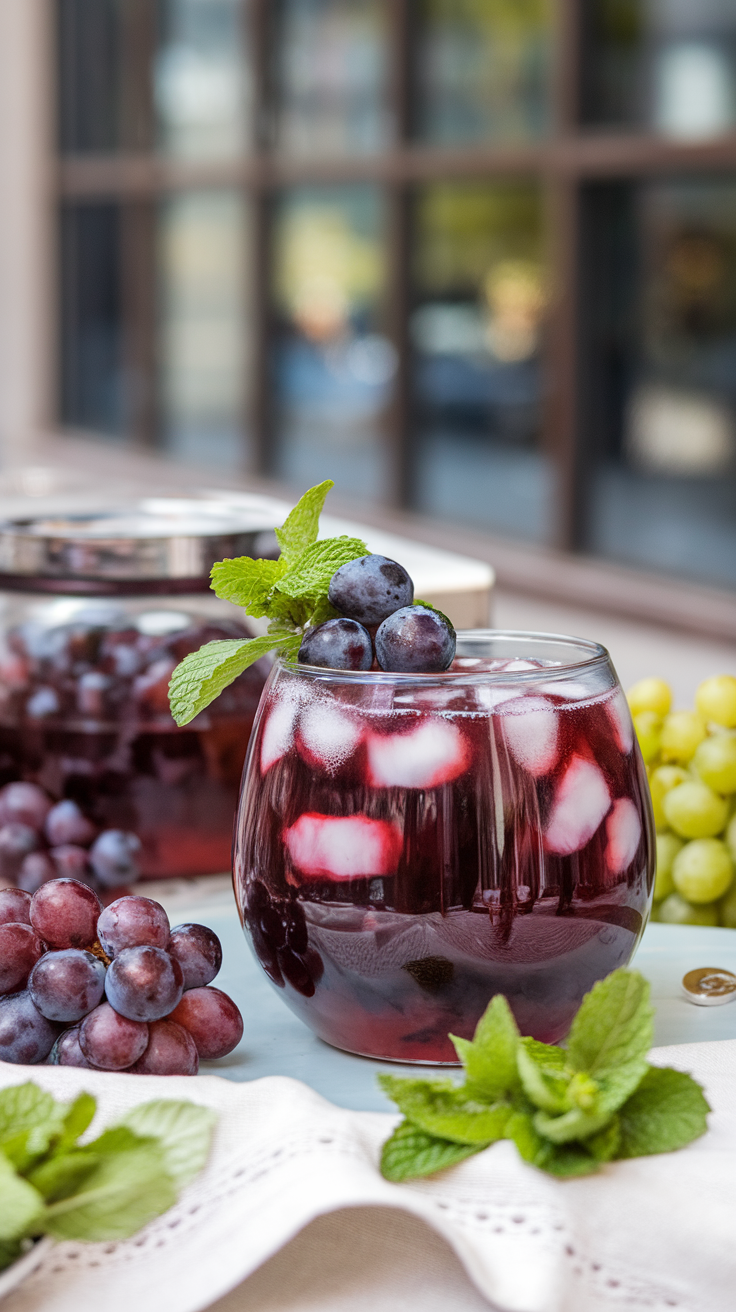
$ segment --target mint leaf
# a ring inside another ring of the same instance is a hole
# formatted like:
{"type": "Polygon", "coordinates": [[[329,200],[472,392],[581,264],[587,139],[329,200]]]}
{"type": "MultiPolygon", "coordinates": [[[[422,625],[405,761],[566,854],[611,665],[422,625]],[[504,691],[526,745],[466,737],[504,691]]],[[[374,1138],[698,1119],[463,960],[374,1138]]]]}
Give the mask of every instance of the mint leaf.
{"type": "Polygon", "coordinates": [[[173,718],[180,727],[187,724],[208,705],[247,668],[277,645],[271,635],[248,639],[219,640],[206,644],[197,651],[188,655],[174,670],[169,687],[170,706],[173,718]]]}
{"type": "Polygon", "coordinates": [[[81,1092],[69,1107],[64,1117],[62,1134],[56,1150],[65,1150],[74,1144],[89,1126],[94,1118],[96,1107],[96,1100],[89,1094],[81,1092]]]}
{"type": "Polygon", "coordinates": [[[345,536],[315,542],[307,548],[294,564],[282,575],[277,584],[278,591],[290,598],[316,598],[320,594],[327,593],[332,576],[343,565],[368,554],[368,549],[365,543],[358,539],[345,536]]]}
{"type": "Polygon", "coordinates": [[[244,607],[249,615],[255,618],[269,615],[269,603],[273,590],[284,568],[283,563],[277,560],[242,557],[223,560],[215,564],[211,570],[212,588],[219,598],[244,607]]]}
{"type": "Polygon", "coordinates": [[[462,1161],[480,1150],[481,1146],[462,1145],[428,1134],[405,1120],[397,1128],[383,1146],[380,1167],[382,1175],[388,1180],[396,1183],[432,1174],[462,1161]]]}
{"type": "Polygon", "coordinates": [[[520,1084],[516,1062],[519,1037],[518,1029],[507,1001],[502,995],[495,995],[477,1025],[472,1042],[449,1035],[465,1068],[468,1094],[491,1101],[501,1098],[520,1084]]]}
{"type": "Polygon", "coordinates": [[[568,1059],[574,1069],[587,1072],[596,1077],[617,1071],[625,1064],[633,1063],[635,1069],[641,1067],[641,1076],[646,1068],[645,1060],[652,1043],[654,1010],[649,1000],[650,984],[636,971],[620,969],[595,984],[583,1001],[572,1025],[567,1047],[568,1059]]]}
{"type": "Polygon", "coordinates": [[[568,1144],[576,1140],[583,1140],[605,1128],[611,1120],[613,1113],[609,1111],[586,1112],[577,1107],[559,1116],[552,1116],[541,1110],[534,1115],[534,1127],[540,1135],[556,1145],[568,1144]]]}
{"type": "Polygon", "coordinates": [[[100,1159],[97,1154],[83,1150],[53,1156],[32,1170],[27,1177],[29,1181],[47,1202],[54,1202],[75,1193],[99,1163],[100,1159]]]}
{"type": "Polygon", "coordinates": [[[0,1240],[13,1241],[22,1237],[32,1228],[43,1211],[43,1200],[40,1194],[26,1181],[15,1170],[4,1154],[0,1153],[0,1240]]]}
{"type": "Polygon", "coordinates": [[[333,480],[326,480],[307,491],[292,510],[283,525],[275,530],[283,558],[287,565],[294,563],[317,538],[319,527],[319,519],[327,495],[334,486],[333,480]]]}
{"type": "Polygon", "coordinates": [[[599,1168],[600,1161],[580,1144],[572,1144],[555,1149],[545,1160],[541,1168],[548,1173],[558,1178],[575,1178],[596,1172],[599,1168]]]}
{"type": "Polygon", "coordinates": [[[541,1054],[535,1050],[547,1046],[539,1044],[533,1049],[527,1046],[527,1041],[522,1038],[519,1043],[517,1054],[518,1071],[524,1091],[533,1104],[539,1109],[551,1113],[561,1113],[569,1109],[568,1092],[571,1075],[552,1063],[547,1063],[545,1054],[541,1054]]]}
{"type": "Polygon", "coordinates": [[[621,1130],[621,1146],[616,1156],[626,1158],[672,1151],[684,1146],[705,1133],[707,1113],[711,1110],[700,1086],[690,1075],[671,1068],[650,1067],[637,1089],[623,1106],[619,1114],[621,1130]]]}
{"type": "Polygon", "coordinates": [[[507,1102],[497,1103],[491,1106],[480,1104],[469,1099],[465,1088],[458,1087],[449,1081],[430,1081],[422,1079],[403,1079],[387,1075],[378,1076],[381,1085],[407,1119],[429,1135],[440,1137],[460,1144],[484,1146],[503,1137],[511,1108],[507,1102]]]}
{"type": "Polygon", "coordinates": [[[154,1140],[140,1138],[129,1131],[114,1130],[107,1133],[114,1139],[103,1135],[90,1147],[101,1159],[84,1182],[81,1191],[48,1206],[42,1216],[42,1230],[58,1239],[109,1241],[127,1238],[176,1202],[176,1189],[166,1170],[166,1153],[154,1140]],[[128,1135],[127,1147],[122,1143],[121,1134],[128,1135]]]}
{"type": "Polygon", "coordinates": [[[318,597],[314,608],[310,616],[310,627],[314,627],[325,622],[330,619],[339,617],[340,612],[330,603],[327,595],[318,597]]]}
{"type": "Polygon", "coordinates": [[[9,1241],[0,1239],[0,1274],[23,1254],[23,1246],[21,1240],[9,1241]]]}
{"type": "Polygon", "coordinates": [[[58,1119],[58,1111],[62,1110],[61,1105],[56,1103],[52,1096],[30,1081],[20,1085],[7,1087],[0,1092],[0,1148],[4,1146],[9,1139],[13,1139],[24,1132],[40,1126],[44,1126],[58,1119]]]}
{"type": "Polygon", "coordinates": [[[218,1114],[211,1109],[197,1104],[181,1101],[158,1100],[135,1107],[123,1119],[121,1123],[142,1137],[154,1138],[164,1152],[166,1172],[179,1190],[199,1173],[206,1162],[218,1114]]]}

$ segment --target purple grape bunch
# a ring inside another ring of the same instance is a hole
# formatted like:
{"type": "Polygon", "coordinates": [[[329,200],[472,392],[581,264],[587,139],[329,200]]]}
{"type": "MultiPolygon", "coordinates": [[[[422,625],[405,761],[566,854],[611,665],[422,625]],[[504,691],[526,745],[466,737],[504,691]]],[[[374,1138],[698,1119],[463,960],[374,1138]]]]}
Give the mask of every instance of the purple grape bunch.
{"type": "Polygon", "coordinates": [[[381,555],[370,554],[346,563],[335,572],[329,584],[328,600],[339,615],[309,629],[305,634],[298,653],[299,662],[316,666],[357,671],[380,670],[401,673],[440,673],[448,669],[454,659],[456,647],[456,632],[444,615],[422,602],[414,603],[414,585],[404,566],[381,555]]]}
{"type": "Polygon", "coordinates": [[[220,968],[223,953],[217,935],[205,926],[186,923],[172,928],[162,905],[140,895],[124,895],[103,908],[95,890],[75,878],[59,877],[45,883],[32,895],[17,887],[0,889],[0,1060],[18,1064],[53,1064],[158,1075],[197,1074],[200,1058],[210,1060],[225,1056],[237,1046],[243,1034],[243,1020],[235,1003],[221,990],[210,987],[220,968]]]}
{"type": "Polygon", "coordinates": [[[44,883],[63,877],[72,878],[87,884],[97,892],[119,888],[135,883],[139,876],[138,855],[141,845],[136,834],[116,829],[99,830],[73,799],[65,798],[55,803],[38,784],[27,781],[13,781],[0,788],[0,883],[12,883],[32,896],[44,883]]]}

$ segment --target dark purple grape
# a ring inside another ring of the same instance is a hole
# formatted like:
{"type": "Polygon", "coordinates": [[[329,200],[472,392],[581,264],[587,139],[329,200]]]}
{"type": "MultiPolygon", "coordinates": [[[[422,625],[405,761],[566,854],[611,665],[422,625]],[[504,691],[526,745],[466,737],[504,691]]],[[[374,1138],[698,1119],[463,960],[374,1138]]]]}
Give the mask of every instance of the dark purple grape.
{"type": "Polygon", "coordinates": [[[25,891],[28,895],[32,895],[47,881],[56,878],[57,874],[56,868],[48,854],[44,852],[33,852],[25,857],[16,878],[18,888],[25,891]]]}
{"type": "Polygon", "coordinates": [[[377,625],[397,610],[411,605],[414,597],[413,583],[405,568],[396,562],[378,554],[370,554],[349,562],[337,569],[330,582],[328,596],[331,604],[344,615],[369,626],[377,625]]]}
{"type": "Polygon", "coordinates": [[[174,1021],[161,1019],[149,1025],[150,1036],[147,1048],[139,1060],[130,1069],[131,1073],[158,1075],[197,1075],[199,1059],[195,1042],[188,1031],[174,1021]]]}
{"type": "Polygon", "coordinates": [[[308,630],[303,638],[298,654],[299,663],[335,669],[370,670],[373,660],[373,652],[370,634],[362,625],[353,619],[335,618],[308,630]]]}
{"type": "Polygon", "coordinates": [[[138,946],[122,950],[114,959],[107,972],[105,992],[108,1000],[117,1012],[131,1020],[148,1022],[158,1020],[168,1015],[179,1004],[183,991],[183,973],[179,963],[158,947],[138,946]]]}
{"type": "Polygon", "coordinates": [[[57,1039],[48,1057],[48,1064],[94,1069],[93,1065],[85,1056],[81,1049],[79,1042],[80,1026],[78,1025],[64,1031],[57,1039]]]}
{"type": "Polygon", "coordinates": [[[30,925],[30,910],[31,898],[29,894],[19,888],[1,888],[0,893],[0,924],[13,923],[30,925]]]}
{"type": "Polygon", "coordinates": [[[149,1029],[147,1024],[135,1021],[122,1016],[107,1002],[103,1002],[83,1020],[79,1028],[79,1044],[83,1054],[94,1067],[106,1070],[123,1070],[130,1066],[143,1055],[149,1040],[149,1029]]]}
{"type": "Polygon", "coordinates": [[[178,961],[182,969],[185,990],[194,989],[210,984],[218,974],[222,963],[222,949],[220,941],[214,931],[202,925],[191,923],[175,926],[171,933],[167,948],[168,953],[178,961]]]}
{"type": "Polygon", "coordinates": [[[90,820],[84,815],[76,802],[70,799],[64,799],[52,807],[46,818],[45,833],[50,846],[55,847],[68,844],[84,846],[92,842],[97,830],[90,820]]]}
{"type": "Polygon", "coordinates": [[[71,1023],[81,1020],[99,1004],[104,994],[106,969],[104,963],[90,952],[79,949],[63,949],[46,953],[35,963],[28,980],[28,989],[37,1008],[47,1019],[63,1023],[71,1023]]]}
{"type": "Polygon", "coordinates": [[[16,1064],[38,1064],[47,1058],[59,1033],[59,1027],[40,1014],[26,990],[0,997],[0,1060],[16,1064]]]}
{"type": "Polygon", "coordinates": [[[375,647],[379,665],[384,671],[415,673],[439,673],[448,669],[454,658],[456,646],[456,632],[445,618],[437,612],[421,605],[399,609],[382,622],[375,636],[375,647]]]}
{"type": "Polygon", "coordinates": [[[10,993],[24,986],[33,967],[46,950],[31,925],[24,923],[0,923],[0,994],[10,993]]]}
{"type": "Polygon", "coordinates": [[[140,873],[136,858],[141,846],[140,840],[135,834],[113,829],[103,831],[94,842],[89,853],[89,859],[97,879],[106,888],[112,888],[136,881],[140,873]]]}
{"type": "Polygon", "coordinates": [[[36,831],[28,825],[18,822],[8,822],[0,828],[0,879],[15,881],[26,856],[38,847],[39,841],[36,831]]]}
{"type": "Polygon", "coordinates": [[[103,908],[94,891],[79,881],[68,878],[58,878],[45,883],[33,896],[30,913],[32,927],[41,938],[52,948],[89,947],[95,943],[97,934],[97,922],[103,908]]]}
{"type": "Polygon", "coordinates": [[[186,992],[169,1018],[184,1027],[193,1037],[200,1059],[205,1060],[217,1059],[228,1054],[236,1047],[243,1035],[243,1021],[239,1009],[226,993],[214,987],[198,987],[186,992]]]}
{"type": "Polygon", "coordinates": [[[17,781],[5,785],[0,791],[0,825],[12,823],[20,823],[28,826],[40,833],[43,829],[46,817],[52,804],[44,791],[37,785],[29,782],[17,781]]]}
{"type": "Polygon", "coordinates": [[[70,878],[88,884],[91,873],[87,850],[76,844],[67,843],[50,849],[50,857],[54,865],[56,876],[70,878]]]}
{"type": "Polygon", "coordinates": [[[130,895],[116,899],[104,909],[99,919],[97,927],[98,938],[106,954],[112,958],[125,949],[143,945],[166,949],[169,940],[170,922],[164,909],[158,902],[142,896],[130,895]]]}

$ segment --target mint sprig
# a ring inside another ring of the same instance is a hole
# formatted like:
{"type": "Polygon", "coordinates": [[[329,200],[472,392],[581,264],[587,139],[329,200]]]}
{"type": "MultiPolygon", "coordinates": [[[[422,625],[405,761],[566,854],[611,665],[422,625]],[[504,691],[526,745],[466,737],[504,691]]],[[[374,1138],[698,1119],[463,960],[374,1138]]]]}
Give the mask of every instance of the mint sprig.
{"type": "Polygon", "coordinates": [[[332,576],[342,565],[369,553],[366,544],[360,539],[344,536],[317,541],[320,514],[333,482],[329,479],[306,492],[276,532],[281,554],[277,560],[244,557],[224,560],[213,565],[210,585],[219,598],[243,607],[249,617],[269,620],[268,634],[250,639],[213,641],[187,656],[174,670],[168,690],[172,715],[179,727],[186,725],[254,662],[273,650],[289,661],[296,659],[305,630],[336,616],[338,612],[330,605],[327,593],[332,576]]]}
{"type": "Polygon", "coordinates": [[[381,1171],[393,1183],[428,1175],[456,1163],[501,1139],[512,1140],[523,1160],[561,1179],[594,1173],[606,1162],[676,1150],[705,1133],[709,1106],[699,1084],[689,1075],[670,1068],[651,1067],[646,1059],[653,1038],[653,1015],[648,982],[637,972],[619,968],[587,993],[575,1018],[566,1049],[521,1037],[505,997],[496,995],[479,1022],[472,1042],[450,1036],[466,1071],[462,1086],[448,1080],[404,1079],[382,1074],[378,1081],[405,1117],[382,1148],[381,1171]]]}
{"type": "Polygon", "coordinates": [[[28,1241],[45,1234],[60,1239],[107,1241],[127,1238],[174,1203],[181,1188],[197,1174],[206,1161],[216,1114],[211,1109],[186,1102],[160,1100],[136,1107],[117,1125],[109,1128],[90,1141],[79,1143],[95,1116],[95,1099],[83,1092],[70,1104],[57,1103],[50,1095],[30,1082],[0,1091],[0,1271],[19,1257],[28,1241]]]}

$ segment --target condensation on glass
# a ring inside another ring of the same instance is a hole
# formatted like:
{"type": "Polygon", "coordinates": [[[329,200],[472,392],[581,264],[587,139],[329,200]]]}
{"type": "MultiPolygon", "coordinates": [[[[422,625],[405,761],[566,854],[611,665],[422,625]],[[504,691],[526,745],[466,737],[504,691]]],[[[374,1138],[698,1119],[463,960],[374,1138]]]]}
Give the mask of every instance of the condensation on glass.
{"type": "Polygon", "coordinates": [[[587,291],[590,299],[589,412],[589,429],[595,469],[589,501],[587,546],[597,552],[629,562],[733,586],[736,579],[736,180],[684,179],[634,186],[623,184],[594,187],[587,199],[592,237],[587,291]]]}
{"type": "Polygon", "coordinates": [[[160,9],[159,41],[154,66],[154,85],[160,149],[172,157],[192,159],[236,159],[249,145],[250,93],[250,71],[246,48],[247,24],[242,0],[165,0],[160,9]]]}
{"type": "Polygon", "coordinates": [[[162,411],[163,443],[169,452],[185,459],[205,459],[218,468],[237,468],[244,460],[243,424],[249,338],[247,237],[249,210],[241,194],[231,190],[185,192],[166,200],[160,214],[158,263],[160,286],[160,386],[162,411]]]}
{"type": "Polygon", "coordinates": [[[61,293],[60,298],[61,414],[64,424],[109,435],[123,434],[127,417],[122,318],[122,218],[120,205],[108,201],[64,205],[60,217],[60,245],[61,293]]]}
{"type": "Polygon", "coordinates": [[[438,142],[453,143],[497,138],[526,139],[542,136],[549,126],[549,81],[551,61],[552,0],[420,0],[415,57],[416,104],[415,125],[418,137],[438,142]]]}
{"type": "Polygon", "coordinates": [[[332,476],[339,488],[376,500],[385,494],[387,479],[383,432],[396,366],[395,350],[384,333],[382,309],[386,273],[383,238],[384,216],[381,192],[370,184],[297,188],[285,193],[275,217],[273,290],[276,322],[274,366],[278,431],[273,472],[300,485],[332,476]]]}
{"type": "Polygon", "coordinates": [[[379,0],[281,0],[274,12],[273,86],[275,106],[275,144],[286,152],[301,155],[373,152],[389,144],[391,124],[386,102],[387,55],[386,10],[379,0]]]}
{"type": "Polygon", "coordinates": [[[540,444],[542,396],[541,352],[550,282],[545,264],[541,193],[536,182],[485,183],[475,182],[433,184],[418,192],[415,209],[414,273],[415,303],[411,323],[418,430],[413,482],[416,505],[422,510],[487,525],[540,541],[550,535],[550,470],[540,444]]]}
{"type": "Polygon", "coordinates": [[[670,138],[696,141],[716,137],[736,128],[736,5],[730,0],[615,0],[595,0],[588,10],[590,53],[584,65],[586,118],[592,122],[626,126],[647,126],[670,138]]]}

